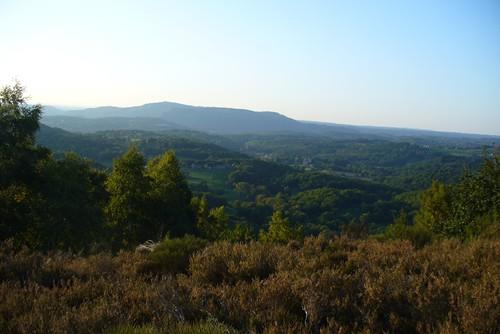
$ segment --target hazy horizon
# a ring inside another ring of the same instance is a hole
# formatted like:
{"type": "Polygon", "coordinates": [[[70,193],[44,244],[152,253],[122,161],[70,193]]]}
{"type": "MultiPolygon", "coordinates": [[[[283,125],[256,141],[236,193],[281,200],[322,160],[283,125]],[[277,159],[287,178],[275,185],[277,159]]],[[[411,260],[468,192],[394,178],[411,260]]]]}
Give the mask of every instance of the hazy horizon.
{"type": "MultiPolygon", "coordinates": [[[[114,105],[98,106],[75,106],[53,105],[43,105],[47,107],[52,107],[62,111],[64,116],[71,116],[63,112],[97,108],[129,108],[140,107],[144,105],[151,104],[171,103],[203,108],[223,108],[239,110],[245,110],[258,113],[263,112],[269,112],[278,113],[284,116],[300,122],[308,123],[323,124],[360,127],[370,127],[384,129],[382,128],[393,129],[410,130],[425,131],[462,134],[467,135],[477,135],[499,137],[500,134],[486,133],[480,133],[432,129],[396,126],[376,125],[363,124],[341,123],[322,121],[318,121],[307,119],[297,119],[279,112],[280,111],[266,110],[254,110],[246,108],[232,107],[209,106],[197,105],[191,105],[187,103],[183,103],[174,101],[158,101],[154,102],[150,102],[139,105],[119,106],[114,105]]],[[[58,116],[53,114],[47,116],[58,116]]]]}
{"type": "Polygon", "coordinates": [[[170,101],[189,105],[222,107],[277,112],[294,119],[342,124],[406,128],[481,134],[500,135],[500,3],[490,0],[474,1],[411,1],[309,2],[255,1],[251,2],[141,1],[123,1],[114,4],[95,1],[78,2],[57,0],[40,2],[7,0],[0,2],[0,26],[4,51],[0,56],[0,86],[11,84],[16,78],[26,87],[32,103],[89,107],[104,106],[132,106],[159,101],[170,101]]]}

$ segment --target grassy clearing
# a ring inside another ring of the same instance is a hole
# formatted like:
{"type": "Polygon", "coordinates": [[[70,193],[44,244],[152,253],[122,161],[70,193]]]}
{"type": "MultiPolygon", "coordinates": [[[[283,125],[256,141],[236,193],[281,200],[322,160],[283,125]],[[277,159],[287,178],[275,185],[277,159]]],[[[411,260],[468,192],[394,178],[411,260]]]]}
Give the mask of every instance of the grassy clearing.
{"type": "Polygon", "coordinates": [[[229,201],[237,199],[238,195],[231,187],[227,182],[227,177],[231,170],[203,169],[190,169],[188,172],[188,181],[190,186],[194,189],[200,189],[204,184],[212,192],[222,196],[229,201]]]}

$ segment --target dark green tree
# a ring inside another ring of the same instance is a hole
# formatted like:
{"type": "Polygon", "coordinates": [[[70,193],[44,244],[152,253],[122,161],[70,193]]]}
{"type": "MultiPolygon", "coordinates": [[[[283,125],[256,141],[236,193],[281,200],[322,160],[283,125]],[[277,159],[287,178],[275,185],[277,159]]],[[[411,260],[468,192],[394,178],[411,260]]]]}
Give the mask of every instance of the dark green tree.
{"type": "Polygon", "coordinates": [[[36,221],[41,219],[36,213],[39,209],[43,209],[40,193],[37,186],[40,180],[40,174],[37,168],[38,163],[49,156],[49,151],[35,146],[35,134],[39,126],[39,121],[42,109],[40,105],[28,105],[24,95],[24,88],[17,82],[12,86],[6,86],[0,90],[0,239],[13,238],[20,243],[26,239],[36,221]]]}
{"type": "Polygon", "coordinates": [[[172,236],[180,236],[189,233],[193,233],[195,228],[193,213],[191,209],[191,202],[192,194],[185,178],[181,170],[180,165],[173,151],[168,151],[162,155],[153,159],[148,162],[146,173],[151,182],[151,188],[149,194],[150,199],[153,206],[153,218],[155,221],[155,235],[160,238],[168,232],[172,236]]]}
{"type": "Polygon", "coordinates": [[[237,223],[232,229],[228,229],[227,231],[224,235],[224,239],[234,242],[248,242],[252,240],[255,240],[255,236],[254,233],[250,227],[248,223],[237,223]]]}
{"type": "Polygon", "coordinates": [[[483,164],[477,172],[466,171],[457,184],[446,186],[442,183],[434,182],[430,188],[423,193],[419,212],[416,217],[416,223],[427,227],[435,234],[446,237],[456,237],[462,239],[479,235],[491,225],[499,223],[500,193],[500,158],[497,153],[489,159],[485,159],[483,164]]]}
{"type": "MultiPolygon", "coordinates": [[[[14,179],[17,181],[24,180],[30,177],[33,172],[33,167],[38,159],[37,149],[35,146],[35,134],[39,127],[39,120],[41,116],[42,108],[40,105],[31,105],[27,104],[24,94],[24,89],[18,82],[14,85],[5,87],[0,90],[0,184],[5,184],[10,182],[14,179]]],[[[46,154],[47,150],[42,152],[46,154]]]]}
{"type": "Polygon", "coordinates": [[[43,223],[38,227],[39,247],[48,249],[57,248],[79,250],[88,248],[94,242],[103,241],[104,233],[103,210],[106,200],[106,192],[104,188],[105,174],[91,167],[90,162],[73,153],[67,153],[61,160],[49,159],[44,160],[39,167],[43,174],[42,189],[44,206],[43,213],[43,223]]]}
{"type": "Polygon", "coordinates": [[[193,198],[192,205],[194,212],[196,212],[196,225],[199,235],[208,240],[212,241],[225,238],[228,232],[229,218],[223,205],[215,208],[209,209],[206,196],[199,198],[193,198]]]}
{"type": "Polygon", "coordinates": [[[415,247],[420,248],[424,246],[432,241],[432,234],[430,230],[425,226],[420,223],[413,224],[409,224],[409,218],[405,210],[402,209],[398,215],[394,219],[393,224],[389,225],[386,229],[383,235],[383,239],[394,240],[398,239],[401,240],[409,240],[415,247]]]}
{"type": "Polygon", "coordinates": [[[478,235],[491,224],[500,223],[499,219],[500,215],[500,155],[496,154],[489,158],[485,158],[483,164],[476,173],[466,171],[462,177],[459,183],[453,186],[453,216],[452,223],[448,228],[448,234],[472,237],[478,235]]]}
{"type": "Polygon", "coordinates": [[[150,239],[156,239],[157,235],[154,227],[149,199],[149,195],[151,191],[151,182],[145,175],[145,161],[144,157],[136,146],[131,146],[127,152],[113,162],[113,169],[107,180],[105,185],[110,197],[105,210],[105,214],[113,233],[113,243],[115,247],[123,246],[128,247],[133,246],[150,239]]]}

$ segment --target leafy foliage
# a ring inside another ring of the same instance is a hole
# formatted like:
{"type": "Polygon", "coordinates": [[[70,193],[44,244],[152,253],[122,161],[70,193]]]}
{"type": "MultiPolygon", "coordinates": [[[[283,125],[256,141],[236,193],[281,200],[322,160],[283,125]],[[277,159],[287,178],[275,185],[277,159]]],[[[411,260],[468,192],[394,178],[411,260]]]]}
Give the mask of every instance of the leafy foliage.
{"type": "Polygon", "coordinates": [[[185,178],[181,171],[179,163],[173,151],[169,151],[159,157],[153,159],[148,162],[146,174],[151,181],[151,191],[148,197],[151,205],[155,212],[155,216],[151,219],[156,220],[156,224],[160,224],[159,232],[160,236],[168,231],[174,236],[182,235],[186,233],[193,233],[193,215],[191,209],[191,199],[192,195],[185,178]]]}
{"type": "Polygon", "coordinates": [[[105,209],[106,216],[109,223],[113,229],[113,234],[115,239],[114,243],[121,246],[126,246],[135,245],[143,241],[150,239],[157,238],[158,236],[153,228],[152,214],[149,209],[148,194],[151,190],[151,185],[148,179],[145,175],[145,160],[143,156],[135,146],[132,146],[125,154],[114,162],[113,170],[106,182],[106,188],[110,195],[109,201],[105,209]]]}
{"type": "Polygon", "coordinates": [[[199,234],[208,240],[214,241],[216,240],[225,238],[229,227],[229,217],[226,212],[224,206],[220,206],[215,208],[209,209],[206,196],[202,196],[201,198],[193,198],[191,205],[196,213],[197,227],[199,234]]]}
{"type": "Polygon", "coordinates": [[[396,240],[408,240],[416,247],[420,248],[428,244],[432,241],[433,235],[432,231],[426,226],[419,222],[413,225],[409,225],[408,217],[405,211],[401,211],[401,213],[395,218],[394,223],[388,226],[383,235],[383,239],[396,240]]]}
{"type": "Polygon", "coordinates": [[[274,212],[269,223],[268,229],[267,231],[261,230],[259,237],[260,240],[265,242],[286,243],[292,240],[297,240],[301,239],[302,235],[302,231],[300,227],[292,226],[288,219],[284,216],[282,211],[278,209],[274,211],[274,212]]]}
{"type": "Polygon", "coordinates": [[[499,223],[500,198],[500,155],[495,155],[490,159],[485,159],[481,168],[476,173],[466,172],[457,184],[446,186],[435,181],[431,187],[422,194],[421,206],[416,218],[417,223],[427,227],[437,234],[443,236],[465,238],[478,235],[489,225],[499,223]]]}

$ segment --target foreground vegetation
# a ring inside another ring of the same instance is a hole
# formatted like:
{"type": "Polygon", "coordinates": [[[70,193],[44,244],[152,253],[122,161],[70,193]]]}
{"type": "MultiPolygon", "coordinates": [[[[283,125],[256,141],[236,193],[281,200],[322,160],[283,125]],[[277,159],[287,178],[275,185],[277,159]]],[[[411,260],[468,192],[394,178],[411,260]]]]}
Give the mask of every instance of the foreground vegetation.
{"type": "Polygon", "coordinates": [[[307,333],[497,333],[500,328],[500,156],[485,157],[482,166],[474,171],[468,171],[454,184],[435,182],[418,196],[417,206],[393,206],[394,187],[317,172],[301,172],[286,166],[255,160],[240,161],[231,173],[224,170],[238,198],[229,209],[208,194],[193,195],[174,151],[163,152],[147,160],[136,144],[114,161],[110,172],[95,168],[92,163],[73,153],[58,157],[34,142],[42,107],[28,105],[24,100],[22,86],[3,88],[0,95],[0,332],[13,333],[307,333]],[[385,220],[388,227],[373,234],[370,227],[375,219],[385,220]],[[400,213],[393,217],[396,207],[400,213]]]}
{"type": "Polygon", "coordinates": [[[82,257],[66,253],[33,253],[26,250],[16,251],[3,243],[0,258],[0,293],[3,297],[0,307],[0,331],[12,333],[94,333],[99,332],[126,333],[226,333],[235,331],[265,333],[355,333],[378,332],[403,333],[497,333],[500,329],[500,242],[496,240],[476,240],[466,244],[451,240],[437,242],[418,250],[408,242],[398,241],[383,243],[371,240],[359,241],[340,238],[331,240],[321,236],[306,238],[302,244],[292,242],[287,245],[255,242],[245,243],[218,242],[196,251],[181,264],[165,255],[161,266],[149,255],[121,251],[116,257],[104,252],[82,257]]]}

